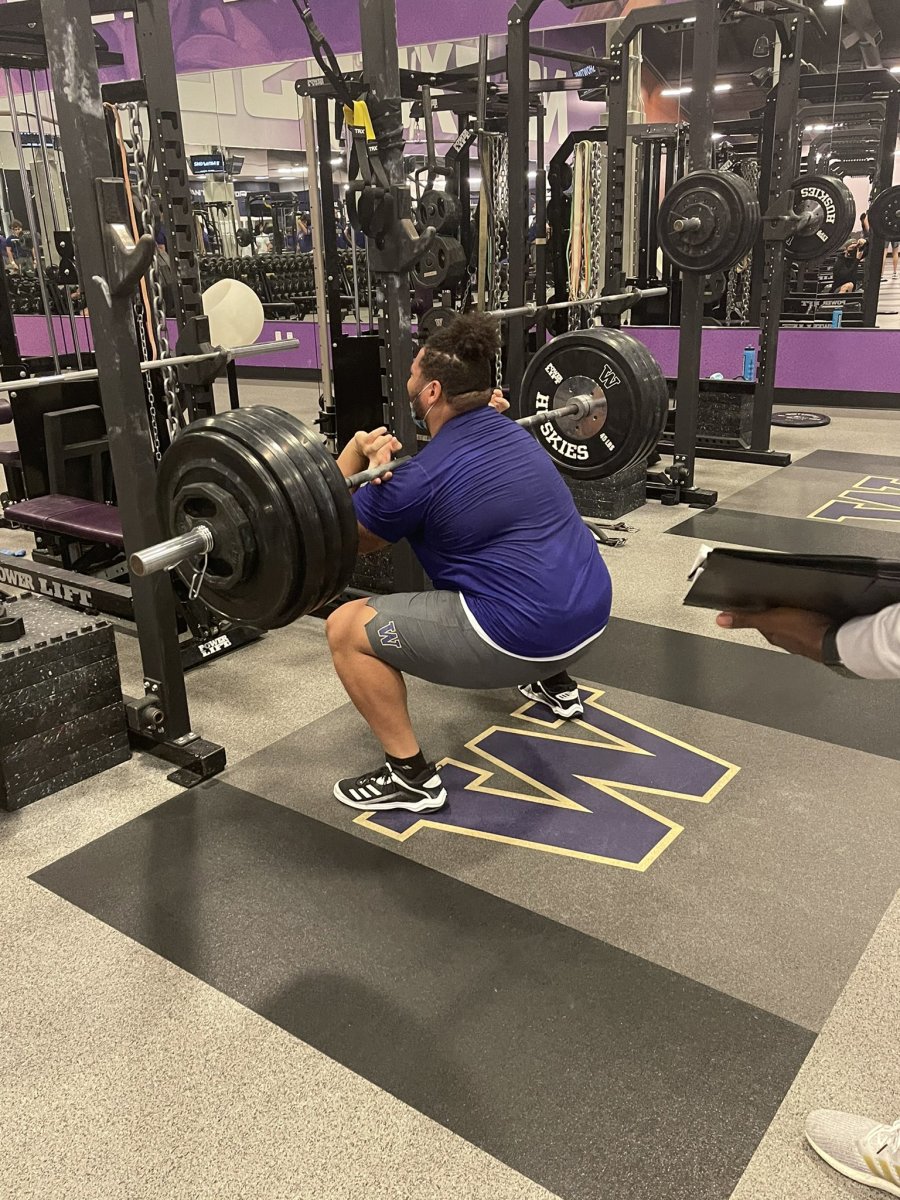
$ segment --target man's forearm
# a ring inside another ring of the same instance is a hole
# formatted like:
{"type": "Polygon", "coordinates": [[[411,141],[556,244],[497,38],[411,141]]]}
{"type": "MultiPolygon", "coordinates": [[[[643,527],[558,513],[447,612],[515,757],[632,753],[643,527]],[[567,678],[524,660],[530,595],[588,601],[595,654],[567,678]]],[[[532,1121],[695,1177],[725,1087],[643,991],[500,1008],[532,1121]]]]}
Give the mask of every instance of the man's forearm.
{"type": "Polygon", "coordinates": [[[836,639],[837,649],[842,663],[855,674],[868,679],[900,679],[900,604],[894,604],[871,616],[856,618],[846,623],[838,630],[836,639]]]}

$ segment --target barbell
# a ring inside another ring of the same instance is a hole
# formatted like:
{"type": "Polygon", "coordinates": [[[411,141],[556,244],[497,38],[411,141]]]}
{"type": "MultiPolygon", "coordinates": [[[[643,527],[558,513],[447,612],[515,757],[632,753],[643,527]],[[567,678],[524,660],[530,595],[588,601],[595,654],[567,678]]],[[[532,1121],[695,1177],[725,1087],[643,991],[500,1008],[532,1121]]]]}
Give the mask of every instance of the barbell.
{"type": "MultiPolygon", "coordinates": [[[[758,196],[748,182],[728,170],[705,170],[688,173],[668,190],[660,206],[657,231],[661,250],[683,272],[706,274],[732,269],[753,247],[759,235],[762,221],[758,196]]],[[[852,193],[840,178],[824,175],[805,175],[794,181],[785,202],[776,204],[766,216],[767,235],[784,241],[786,255],[797,262],[825,257],[837,250],[851,233],[856,215],[852,193]]],[[[881,221],[890,226],[891,199],[886,192],[880,208],[872,204],[873,228],[881,221]]]]}
{"type": "MultiPolygon", "coordinates": [[[[190,424],[164,454],[158,473],[157,506],[167,541],[131,553],[130,572],[138,577],[173,568],[209,608],[230,619],[264,629],[279,628],[321,607],[346,589],[355,568],[358,549],[358,528],[350,489],[403,467],[404,459],[345,478],[319,435],[289,414],[271,407],[254,407],[221,413],[190,424]]],[[[602,478],[649,455],[661,435],[669,409],[665,376],[644,346],[619,330],[595,329],[557,338],[535,354],[523,389],[521,426],[530,429],[564,472],[591,478],[602,478]]]]}
{"type": "MultiPolygon", "coordinates": [[[[488,311],[487,315],[502,321],[514,317],[524,317],[533,319],[544,313],[568,310],[580,307],[595,307],[603,310],[623,312],[645,299],[661,297],[668,294],[668,287],[653,287],[645,289],[633,288],[625,292],[544,303],[529,302],[522,306],[488,311]]],[[[453,309],[440,305],[427,310],[418,320],[418,334],[420,343],[425,344],[432,334],[450,325],[461,313],[453,309]]]]}
{"type": "MultiPolygon", "coordinates": [[[[227,362],[238,358],[258,356],[295,348],[299,346],[299,341],[291,336],[279,340],[227,348],[221,348],[206,352],[194,353],[142,361],[139,366],[143,373],[161,369],[195,364],[216,359],[223,356],[227,362]]],[[[66,384],[100,378],[96,367],[16,380],[0,381],[0,392],[18,392],[55,384],[66,384]]]]}
{"type": "MultiPolygon", "coordinates": [[[[247,284],[231,278],[224,278],[205,289],[202,295],[203,310],[208,322],[209,340],[215,349],[142,361],[139,367],[143,373],[216,360],[231,361],[237,358],[263,355],[297,347],[300,343],[293,337],[267,342],[257,342],[265,323],[264,309],[259,298],[247,284]]],[[[0,391],[17,392],[57,384],[67,384],[100,378],[96,367],[32,378],[0,381],[0,391]]]]}

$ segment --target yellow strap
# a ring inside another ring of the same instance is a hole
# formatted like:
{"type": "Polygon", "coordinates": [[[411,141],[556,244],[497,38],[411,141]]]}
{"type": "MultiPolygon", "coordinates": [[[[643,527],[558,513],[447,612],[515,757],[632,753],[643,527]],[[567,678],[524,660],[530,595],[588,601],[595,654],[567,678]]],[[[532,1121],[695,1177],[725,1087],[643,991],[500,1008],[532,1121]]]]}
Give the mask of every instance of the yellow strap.
{"type": "Polygon", "coordinates": [[[356,100],[352,108],[345,105],[343,109],[345,122],[351,128],[365,131],[367,141],[375,142],[375,134],[367,104],[362,100],[356,100]]]}

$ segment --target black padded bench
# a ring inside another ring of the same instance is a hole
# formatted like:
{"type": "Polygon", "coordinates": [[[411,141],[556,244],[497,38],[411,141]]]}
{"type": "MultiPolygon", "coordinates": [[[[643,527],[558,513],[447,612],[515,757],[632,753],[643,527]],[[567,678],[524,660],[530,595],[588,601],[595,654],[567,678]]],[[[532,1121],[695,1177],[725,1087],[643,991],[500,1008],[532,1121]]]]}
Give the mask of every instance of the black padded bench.
{"type": "Polygon", "coordinates": [[[76,541],[93,542],[122,548],[124,543],[120,518],[117,507],[100,502],[61,495],[49,495],[8,505],[4,514],[7,521],[31,530],[66,536],[76,541]]]}
{"type": "Polygon", "coordinates": [[[8,424],[12,423],[13,419],[12,409],[10,401],[6,398],[0,398],[0,424],[8,424]]]}

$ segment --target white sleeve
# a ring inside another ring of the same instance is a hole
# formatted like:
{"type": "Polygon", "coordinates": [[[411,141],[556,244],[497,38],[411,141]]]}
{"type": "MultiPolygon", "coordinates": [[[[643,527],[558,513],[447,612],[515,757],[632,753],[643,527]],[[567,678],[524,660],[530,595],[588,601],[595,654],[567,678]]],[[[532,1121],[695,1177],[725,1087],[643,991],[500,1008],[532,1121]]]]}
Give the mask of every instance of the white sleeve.
{"type": "Polygon", "coordinates": [[[837,649],[842,663],[855,674],[868,679],[900,679],[900,603],[888,607],[871,616],[855,618],[841,626],[836,635],[837,649]]]}

